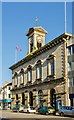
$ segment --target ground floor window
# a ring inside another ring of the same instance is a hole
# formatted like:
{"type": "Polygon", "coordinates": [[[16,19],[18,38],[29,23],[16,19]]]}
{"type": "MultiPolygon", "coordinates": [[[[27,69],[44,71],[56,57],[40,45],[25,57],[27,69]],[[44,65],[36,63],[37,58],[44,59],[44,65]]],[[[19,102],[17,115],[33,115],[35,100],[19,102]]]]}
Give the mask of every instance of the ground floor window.
{"type": "Polygon", "coordinates": [[[30,90],[29,97],[29,102],[30,106],[33,106],[33,94],[30,90]]]}
{"type": "Polygon", "coordinates": [[[56,98],[55,89],[51,89],[50,92],[50,105],[56,109],[56,98]]]}
{"type": "Polygon", "coordinates": [[[25,105],[25,95],[26,94],[22,93],[22,104],[25,105]]]}

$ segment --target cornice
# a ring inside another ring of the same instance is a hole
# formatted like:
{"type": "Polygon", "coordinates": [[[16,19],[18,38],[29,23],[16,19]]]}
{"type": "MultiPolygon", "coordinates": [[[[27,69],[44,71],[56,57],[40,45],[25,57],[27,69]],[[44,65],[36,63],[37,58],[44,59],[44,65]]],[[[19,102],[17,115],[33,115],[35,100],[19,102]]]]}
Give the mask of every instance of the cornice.
{"type": "Polygon", "coordinates": [[[65,40],[68,36],[71,37],[72,37],[72,34],[67,33],[63,33],[63,34],[59,36],[45,45],[39,49],[38,49],[34,52],[33,52],[29,55],[24,58],[15,64],[10,67],[9,69],[13,70],[18,67],[22,65],[32,59],[41,54],[54,47],[60,43],[65,42],[64,38],[65,40]]]}

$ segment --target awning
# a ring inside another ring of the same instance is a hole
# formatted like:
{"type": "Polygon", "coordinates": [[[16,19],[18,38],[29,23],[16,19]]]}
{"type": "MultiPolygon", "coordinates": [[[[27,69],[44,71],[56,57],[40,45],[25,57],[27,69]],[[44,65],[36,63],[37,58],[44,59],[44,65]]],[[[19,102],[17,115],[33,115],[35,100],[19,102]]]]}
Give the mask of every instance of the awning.
{"type": "Polygon", "coordinates": [[[0,100],[0,104],[2,102],[8,103],[13,101],[11,100],[0,100]]]}

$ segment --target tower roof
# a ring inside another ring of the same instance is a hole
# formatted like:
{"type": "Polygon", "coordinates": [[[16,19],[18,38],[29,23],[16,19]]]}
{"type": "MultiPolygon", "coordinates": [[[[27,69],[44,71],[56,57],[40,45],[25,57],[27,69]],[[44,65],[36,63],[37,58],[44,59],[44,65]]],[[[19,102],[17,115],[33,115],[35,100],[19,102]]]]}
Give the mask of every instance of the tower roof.
{"type": "Polygon", "coordinates": [[[26,36],[28,36],[35,31],[37,31],[47,34],[47,32],[43,27],[39,26],[37,27],[35,27],[29,28],[28,33],[27,31],[26,36]]]}

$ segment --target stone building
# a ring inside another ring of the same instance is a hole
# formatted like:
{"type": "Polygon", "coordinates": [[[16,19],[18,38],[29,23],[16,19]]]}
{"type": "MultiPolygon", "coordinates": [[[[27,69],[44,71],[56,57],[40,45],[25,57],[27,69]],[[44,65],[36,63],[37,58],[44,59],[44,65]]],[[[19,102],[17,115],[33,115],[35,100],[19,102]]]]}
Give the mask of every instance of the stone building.
{"type": "Polygon", "coordinates": [[[0,109],[11,109],[11,104],[12,100],[11,97],[12,97],[10,89],[11,91],[12,87],[12,83],[6,82],[2,87],[1,89],[0,87],[0,109]]]}
{"type": "Polygon", "coordinates": [[[56,109],[57,109],[62,105],[74,105],[74,76],[72,76],[72,73],[74,73],[74,40],[72,35],[67,33],[65,33],[59,36],[47,44],[45,44],[45,39],[47,32],[45,29],[40,26],[38,27],[30,28],[26,34],[26,35],[28,38],[28,53],[25,58],[21,60],[15,64],[10,67],[10,68],[12,71],[12,107],[13,107],[17,104],[22,104],[26,106],[32,106],[36,107],[45,106],[52,106],[56,109]],[[71,83],[72,87],[68,85],[71,83]],[[71,53],[70,50],[70,46],[71,48],[71,53]],[[72,65],[72,70],[71,68],[72,65]]]}

